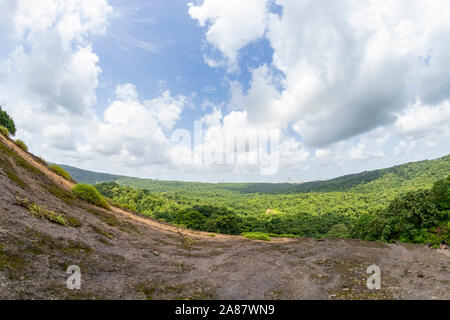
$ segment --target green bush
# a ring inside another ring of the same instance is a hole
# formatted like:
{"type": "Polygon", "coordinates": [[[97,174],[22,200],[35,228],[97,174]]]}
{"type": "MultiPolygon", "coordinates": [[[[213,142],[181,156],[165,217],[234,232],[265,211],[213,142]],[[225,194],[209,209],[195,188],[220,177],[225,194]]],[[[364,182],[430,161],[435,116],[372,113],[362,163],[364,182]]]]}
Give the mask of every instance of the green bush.
{"type": "Polygon", "coordinates": [[[16,131],[15,123],[14,122],[7,112],[2,110],[2,108],[0,105],[0,126],[2,126],[8,129],[8,132],[13,136],[15,135],[16,131]]]}
{"type": "Polygon", "coordinates": [[[271,239],[267,234],[258,232],[246,232],[248,233],[243,233],[242,236],[244,236],[246,238],[254,240],[271,241],[271,239]]]}
{"type": "Polygon", "coordinates": [[[345,224],[336,224],[331,228],[325,236],[329,238],[349,238],[350,236],[349,232],[345,224]]]}
{"type": "Polygon", "coordinates": [[[216,219],[215,224],[215,228],[218,233],[237,235],[240,234],[242,220],[237,216],[235,215],[224,215],[226,216],[221,216],[216,219]]]}
{"type": "Polygon", "coordinates": [[[450,175],[445,179],[436,181],[432,189],[433,196],[436,204],[440,210],[450,210],[450,175]]]}
{"type": "Polygon", "coordinates": [[[185,226],[190,229],[200,230],[204,230],[206,219],[200,212],[196,211],[185,211],[179,213],[174,220],[175,224],[185,226]]]}
{"type": "Polygon", "coordinates": [[[68,172],[59,166],[57,165],[50,165],[49,168],[54,172],[60,176],[70,181],[74,181],[73,179],[68,172]]]}
{"type": "Polygon", "coordinates": [[[109,205],[105,198],[101,195],[95,187],[85,184],[77,184],[72,188],[72,192],[79,198],[91,204],[108,209],[111,207],[109,205]]]}
{"type": "Polygon", "coordinates": [[[1,134],[6,137],[9,137],[9,130],[5,127],[0,125],[0,134],[1,134]]]}
{"type": "Polygon", "coordinates": [[[27,146],[22,140],[18,139],[16,141],[15,139],[15,144],[23,150],[27,152],[28,152],[28,148],[27,146]]]}

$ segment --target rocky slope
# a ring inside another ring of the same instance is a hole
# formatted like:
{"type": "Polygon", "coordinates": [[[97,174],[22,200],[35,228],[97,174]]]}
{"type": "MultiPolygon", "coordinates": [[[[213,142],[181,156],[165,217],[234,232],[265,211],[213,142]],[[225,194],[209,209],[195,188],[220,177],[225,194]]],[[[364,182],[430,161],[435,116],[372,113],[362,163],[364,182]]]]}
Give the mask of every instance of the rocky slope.
{"type": "Polygon", "coordinates": [[[446,252],[439,252],[420,245],[371,243],[354,240],[279,239],[268,242],[253,241],[240,237],[207,234],[180,229],[114,208],[110,211],[95,207],[76,199],[70,191],[73,183],[56,175],[32,155],[17,148],[13,142],[0,135],[0,299],[413,299],[450,299],[450,258],[446,252]],[[373,263],[381,268],[382,285],[380,290],[368,290],[366,269],[373,263]],[[67,275],[66,270],[69,265],[78,265],[81,270],[81,290],[69,290],[66,285],[67,275]]]}

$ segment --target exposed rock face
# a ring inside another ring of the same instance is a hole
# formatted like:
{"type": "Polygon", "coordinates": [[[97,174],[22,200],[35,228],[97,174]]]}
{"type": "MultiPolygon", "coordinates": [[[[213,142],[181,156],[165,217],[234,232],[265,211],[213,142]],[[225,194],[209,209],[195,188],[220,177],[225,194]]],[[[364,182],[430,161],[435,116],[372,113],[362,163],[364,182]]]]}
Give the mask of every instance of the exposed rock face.
{"type": "Polygon", "coordinates": [[[0,135],[0,298],[5,299],[350,299],[450,299],[450,287],[449,256],[421,245],[408,245],[373,243],[354,240],[277,239],[270,242],[253,241],[239,237],[219,235],[211,237],[206,233],[183,230],[114,208],[110,211],[91,206],[75,198],[69,190],[73,184],[49,170],[33,156],[19,149],[10,141],[0,135]],[[370,275],[365,272],[371,264],[379,265],[381,272],[381,290],[368,290],[366,283],[370,275]],[[70,265],[80,266],[81,275],[81,290],[68,290],[66,284],[69,275],[65,272],[70,265]]]}

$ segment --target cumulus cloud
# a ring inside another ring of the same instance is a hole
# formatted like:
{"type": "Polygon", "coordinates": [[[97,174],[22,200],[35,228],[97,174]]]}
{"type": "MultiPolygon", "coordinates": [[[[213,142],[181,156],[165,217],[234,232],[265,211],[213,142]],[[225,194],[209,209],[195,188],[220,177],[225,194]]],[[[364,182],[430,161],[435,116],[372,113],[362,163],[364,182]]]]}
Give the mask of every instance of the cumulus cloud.
{"type": "MultiPolygon", "coordinates": [[[[248,0],[244,1],[238,0],[229,0],[225,1],[219,0],[205,0],[202,4],[197,6],[192,3],[188,3],[190,18],[197,20],[200,26],[207,27],[206,37],[208,42],[216,49],[222,52],[228,65],[235,69],[239,50],[251,42],[263,36],[265,31],[267,15],[267,0],[248,0]]],[[[215,60],[206,56],[205,60],[212,68],[221,65],[220,61],[215,60]]]]}
{"type": "MultiPolygon", "coordinates": [[[[232,104],[248,112],[249,121],[260,123],[278,123],[282,128],[290,124],[309,146],[323,146],[350,138],[383,126],[389,126],[396,121],[398,113],[412,105],[419,99],[431,107],[449,99],[450,85],[448,75],[450,24],[446,14],[450,9],[449,1],[439,0],[432,4],[420,1],[345,1],[275,0],[283,9],[281,15],[265,11],[266,18],[250,15],[243,19],[236,19],[231,27],[225,23],[215,24],[224,14],[220,8],[213,6],[206,0],[201,7],[194,7],[201,12],[191,12],[192,17],[204,23],[208,18],[213,19],[206,34],[207,41],[227,56],[235,58],[241,46],[238,39],[232,46],[226,34],[242,34],[238,30],[245,30],[245,25],[254,23],[262,27],[266,20],[266,32],[254,32],[252,39],[265,36],[274,50],[272,65],[263,64],[252,71],[248,90],[244,91],[239,84],[231,83],[232,104]],[[282,78],[274,70],[282,73],[282,78]]],[[[233,16],[232,10],[243,12],[231,6],[225,16],[233,16]]]]}

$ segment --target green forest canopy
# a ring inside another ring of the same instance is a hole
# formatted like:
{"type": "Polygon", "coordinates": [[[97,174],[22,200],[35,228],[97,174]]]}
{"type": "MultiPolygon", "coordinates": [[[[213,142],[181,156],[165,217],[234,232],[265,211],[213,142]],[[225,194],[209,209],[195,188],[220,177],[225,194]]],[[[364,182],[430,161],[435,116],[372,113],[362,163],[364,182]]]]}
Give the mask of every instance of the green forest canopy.
{"type": "Polygon", "coordinates": [[[350,237],[371,240],[416,242],[438,244],[441,240],[449,241],[449,190],[450,156],[446,156],[439,159],[406,164],[390,168],[347,176],[331,180],[295,185],[289,184],[289,189],[284,185],[256,184],[213,184],[161,181],[122,177],[118,177],[115,181],[96,185],[100,193],[123,207],[161,220],[192,229],[231,234],[239,234],[245,232],[258,232],[274,234],[290,234],[306,237],[350,237]]]}

